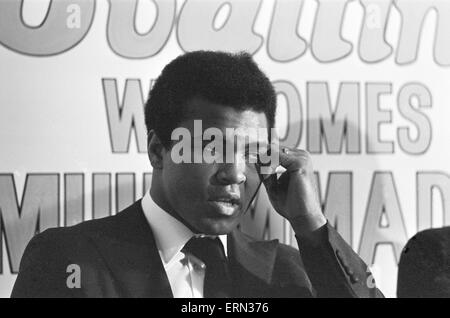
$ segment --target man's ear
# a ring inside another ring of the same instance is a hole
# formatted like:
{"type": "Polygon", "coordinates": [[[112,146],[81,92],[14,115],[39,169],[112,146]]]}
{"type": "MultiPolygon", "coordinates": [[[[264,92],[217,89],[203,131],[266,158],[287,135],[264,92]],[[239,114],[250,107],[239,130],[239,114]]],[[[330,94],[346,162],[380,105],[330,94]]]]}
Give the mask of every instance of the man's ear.
{"type": "Polygon", "coordinates": [[[148,135],[148,156],[151,164],[154,169],[162,169],[163,167],[163,153],[165,149],[159,138],[154,131],[155,130],[151,130],[148,135]]]}

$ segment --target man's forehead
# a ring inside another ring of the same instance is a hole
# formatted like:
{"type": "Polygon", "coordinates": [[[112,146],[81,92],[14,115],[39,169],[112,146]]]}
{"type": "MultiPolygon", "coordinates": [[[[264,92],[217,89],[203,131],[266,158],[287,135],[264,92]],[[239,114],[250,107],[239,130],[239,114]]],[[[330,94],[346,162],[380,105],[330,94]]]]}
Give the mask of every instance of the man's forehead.
{"type": "Polygon", "coordinates": [[[267,128],[268,124],[266,116],[264,112],[257,112],[250,109],[246,109],[244,104],[241,110],[229,105],[211,102],[202,98],[194,98],[189,101],[186,106],[185,120],[181,124],[188,129],[193,128],[195,120],[201,120],[203,129],[214,127],[222,130],[226,128],[240,128],[244,129],[253,128],[267,128]]]}

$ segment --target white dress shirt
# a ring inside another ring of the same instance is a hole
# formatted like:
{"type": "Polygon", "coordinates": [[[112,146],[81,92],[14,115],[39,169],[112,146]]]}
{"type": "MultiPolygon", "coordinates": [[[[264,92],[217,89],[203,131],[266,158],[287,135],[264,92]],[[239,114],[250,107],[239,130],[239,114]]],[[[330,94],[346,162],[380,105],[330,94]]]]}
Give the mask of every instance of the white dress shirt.
{"type": "MultiPolygon", "coordinates": [[[[145,216],[151,227],[160,256],[170,284],[174,298],[203,298],[203,289],[206,265],[200,260],[190,253],[185,253],[181,251],[185,244],[194,236],[205,236],[196,234],[179,221],[166,212],[154,202],[149,192],[147,192],[142,199],[141,203],[145,216]]],[[[220,235],[219,237],[224,247],[224,251],[227,256],[227,235],[220,235]]]]}

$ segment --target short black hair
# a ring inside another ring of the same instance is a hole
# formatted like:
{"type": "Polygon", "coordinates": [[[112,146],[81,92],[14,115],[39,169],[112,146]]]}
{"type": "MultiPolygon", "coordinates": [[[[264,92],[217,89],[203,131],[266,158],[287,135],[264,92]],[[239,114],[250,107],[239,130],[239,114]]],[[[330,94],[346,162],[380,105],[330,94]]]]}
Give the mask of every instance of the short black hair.
{"type": "Polygon", "coordinates": [[[213,51],[194,51],[182,55],[176,58],[167,65],[154,83],[145,106],[145,121],[148,133],[153,129],[165,147],[169,147],[171,143],[171,133],[186,117],[185,105],[193,98],[203,98],[214,103],[227,105],[239,110],[251,110],[265,114],[270,128],[275,126],[276,94],[270,81],[253,60],[251,55],[247,53],[232,53],[213,51]]]}

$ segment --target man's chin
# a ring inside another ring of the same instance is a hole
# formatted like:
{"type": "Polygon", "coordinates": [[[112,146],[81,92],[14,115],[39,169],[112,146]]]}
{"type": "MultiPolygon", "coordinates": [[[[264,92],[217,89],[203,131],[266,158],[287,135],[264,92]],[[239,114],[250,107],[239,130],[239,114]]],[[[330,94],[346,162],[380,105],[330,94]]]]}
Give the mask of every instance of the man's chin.
{"type": "Polygon", "coordinates": [[[225,235],[230,233],[236,228],[238,224],[238,220],[222,220],[212,219],[208,219],[206,220],[202,220],[202,221],[197,228],[200,233],[208,235],[225,235]]]}

